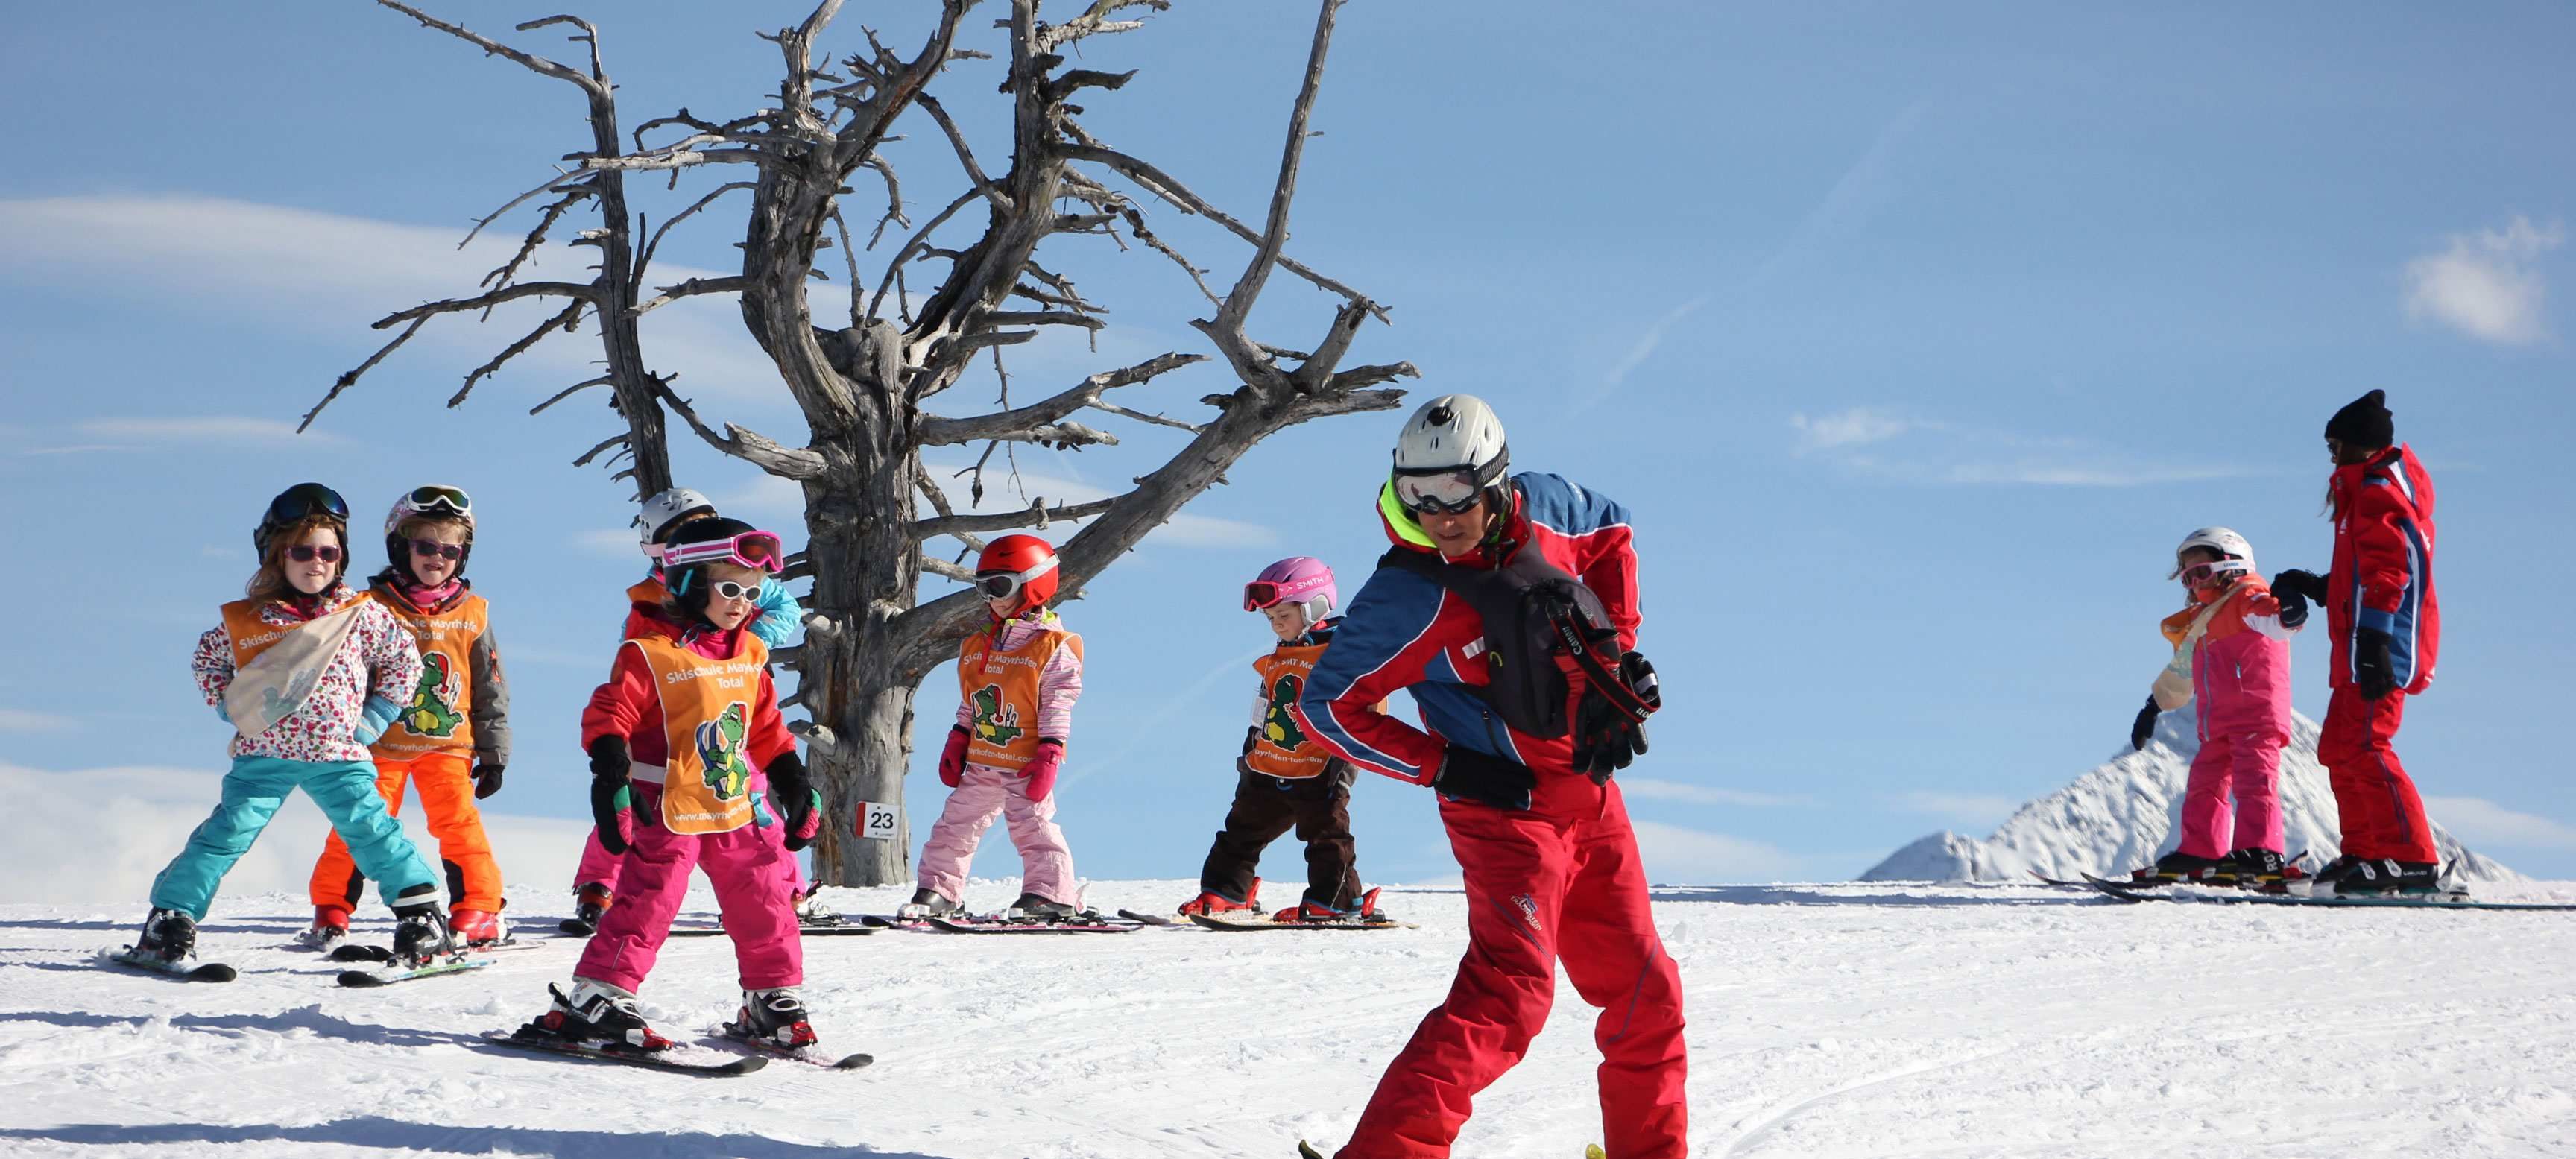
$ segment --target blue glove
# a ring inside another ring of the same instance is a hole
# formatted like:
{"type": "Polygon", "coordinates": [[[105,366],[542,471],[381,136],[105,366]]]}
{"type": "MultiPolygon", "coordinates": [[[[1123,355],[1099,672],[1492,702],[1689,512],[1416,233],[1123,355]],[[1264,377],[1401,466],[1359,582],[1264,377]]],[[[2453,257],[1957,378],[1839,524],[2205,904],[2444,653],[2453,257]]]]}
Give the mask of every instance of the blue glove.
{"type": "Polygon", "coordinates": [[[767,803],[763,792],[755,790],[750,795],[755,827],[766,828],[775,824],[775,820],[767,808],[767,803]]]}
{"type": "Polygon", "coordinates": [[[370,696],[363,707],[358,721],[352,729],[351,740],[362,746],[371,746],[400,714],[402,706],[381,696],[370,696]]]}
{"type": "Polygon", "coordinates": [[[226,703],[218,698],[210,707],[227,726],[237,728],[229,714],[226,703]]]}
{"type": "Polygon", "coordinates": [[[773,648],[783,646],[794,639],[801,627],[802,607],[783,583],[773,578],[763,580],[755,602],[760,611],[749,626],[754,635],[773,648]]]}

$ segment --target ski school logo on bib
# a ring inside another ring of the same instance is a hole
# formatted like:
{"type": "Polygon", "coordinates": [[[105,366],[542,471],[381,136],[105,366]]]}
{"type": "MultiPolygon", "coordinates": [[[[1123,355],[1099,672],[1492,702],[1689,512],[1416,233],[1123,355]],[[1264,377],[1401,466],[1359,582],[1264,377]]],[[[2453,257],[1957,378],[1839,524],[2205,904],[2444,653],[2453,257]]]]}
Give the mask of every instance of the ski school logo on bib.
{"type": "Polygon", "coordinates": [[[742,700],[729,703],[717,719],[699,724],[695,734],[697,752],[701,761],[703,782],[720,802],[741,796],[746,792],[750,769],[743,755],[747,733],[747,705],[742,700]]]}
{"type": "Polygon", "coordinates": [[[1305,744],[1307,739],[1290,707],[1298,701],[1303,683],[1294,675],[1283,674],[1277,678],[1272,687],[1267,716],[1263,726],[1263,736],[1272,744],[1282,749],[1297,750],[1305,744]]]}
{"type": "Polygon", "coordinates": [[[973,731],[976,737],[995,746],[1006,746],[1024,734],[1017,708],[1004,703],[999,684],[989,684],[973,693],[973,731]]]}
{"type": "Polygon", "coordinates": [[[462,699],[463,683],[461,675],[453,670],[453,661],[446,653],[430,651],[422,653],[423,674],[411,700],[403,712],[402,721],[410,731],[425,737],[442,738],[453,737],[466,718],[457,708],[457,701],[462,699]]]}

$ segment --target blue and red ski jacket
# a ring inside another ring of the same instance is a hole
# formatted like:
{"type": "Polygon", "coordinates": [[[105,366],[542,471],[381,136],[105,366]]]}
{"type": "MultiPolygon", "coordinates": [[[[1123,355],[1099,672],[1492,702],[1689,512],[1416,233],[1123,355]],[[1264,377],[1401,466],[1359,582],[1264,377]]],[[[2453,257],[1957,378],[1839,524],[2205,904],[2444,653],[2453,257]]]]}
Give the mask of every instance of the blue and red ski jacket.
{"type": "Polygon", "coordinates": [[[2439,611],[2433,581],[2434,485],[2409,446],[2386,450],[2366,463],[2338,467],[2330,482],[2336,528],[2326,604],[2333,648],[2331,678],[2333,688],[2356,686],[2352,655],[2357,628],[2373,628],[2390,636],[2391,675],[2398,690],[2420,693],[2433,678],[2439,643],[2439,611]]]}
{"type": "MultiPolygon", "coordinates": [[[[1488,683],[1482,618],[1458,596],[1420,574],[1384,567],[1372,574],[1348,608],[1337,634],[1306,682],[1296,710],[1308,734],[1358,766],[1421,785],[1435,777],[1446,745],[1457,744],[1519,762],[1545,774],[1573,775],[1571,737],[1535,738],[1504,725],[1473,689],[1488,683]],[[1427,731],[1370,709],[1399,689],[1411,691],[1427,731]]],[[[1640,614],[1629,514],[1623,506],[1556,475],[1532,472],[1511,477],[1514,510],[1496,539],[1467,556],[1445,558],[1449,566],[1491,569],[1523,550],[1539,550],[1549,562],[1582,580],[1601,600],[1625,649],[1634,649],[1640,614]]],[[[1395,550],[1436,551],[1408,512],[1382,496],[1380,518],[1395,550]]]]}

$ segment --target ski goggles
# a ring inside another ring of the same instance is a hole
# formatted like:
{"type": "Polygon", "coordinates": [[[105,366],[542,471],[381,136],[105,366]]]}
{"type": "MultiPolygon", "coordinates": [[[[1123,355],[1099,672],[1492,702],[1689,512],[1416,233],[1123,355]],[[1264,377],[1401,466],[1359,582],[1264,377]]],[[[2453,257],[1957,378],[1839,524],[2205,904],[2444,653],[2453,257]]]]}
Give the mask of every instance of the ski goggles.
{"type": "Polygon", "coordinates": [[[320,483],[308,482],[290,487],[273,498],[267,510],[266,521],[270,526],[281,526],[309,516],[323,515],[344,521],[348,518],[348,508],[341,496],[333,489],[320,483]]]}
{"type": "Polygon", "coordinates": [[[444,485],[425,485],[414,489],[407,494],[408,505],[416,512],[429,512],[442,508],[457,515],[463,516],[472,514],[471,498],[463,489],[444,485]]]}
{"type": "Polygon", "coordinates": [[[776,574],[784,569],[780,538],[774,533],[754,530],[740,533],[727,539],[664,546],[660,560],[667,571],[705,563],[731,563],[776,574]]]}
{"type": "Polygon", "coordinates": [[[2223,559],[2180,567],[2168,578],[2176,578],[2186,586],[2196,587],[2210,583],[2220,576],[2242,574],[2250,569],[2247,561],[2236,559],[2223,559]]]}
{"type": "Polygon", "coordinates": [[[1244,611],[1263,611],[1284,601],[1307,594],[1321,586],[1320,580],[1312,580],[1291,584],[1282,584],[1270,581],[1255,580],[1247,584],[1244,590],[1244,611]]]}
{"type": "Polygon", "coordinates": [[[1014,598],[1032,581],[1055,570],[1059,560],[1051,556],[1023,571],[979,573],[975,581],[978,594],[989,600],[1001,600],[1014,598]]]}
{"type": "Polygon", "coordinates": [[[1416,513],[1460,514],[1474,507],[1500,469],[1500,458],[1483,469],[1470,466],[1415,472],[1397,470],[1391,480],[1396,500],[1407,510],[1416,513]]]}

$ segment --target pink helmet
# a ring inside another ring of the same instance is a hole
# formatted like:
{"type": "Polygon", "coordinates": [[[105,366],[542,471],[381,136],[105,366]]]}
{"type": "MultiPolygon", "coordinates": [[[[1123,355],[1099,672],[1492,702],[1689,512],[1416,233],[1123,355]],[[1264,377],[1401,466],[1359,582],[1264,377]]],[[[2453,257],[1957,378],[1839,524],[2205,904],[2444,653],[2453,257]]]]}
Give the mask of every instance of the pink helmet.
{"type": "Polygon", "coordinates": [[[1297,601],[1305,607],[1309,622],[1318,622],[1331,616],[1339,599],[1333,574],[1327,565],[1314,557],[1297,556],[1280,560],[1268,566],[1244,590],[1244,606],[1246,611],[1261,611],[1284,601],[1297,601]]]}

